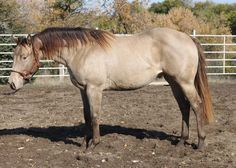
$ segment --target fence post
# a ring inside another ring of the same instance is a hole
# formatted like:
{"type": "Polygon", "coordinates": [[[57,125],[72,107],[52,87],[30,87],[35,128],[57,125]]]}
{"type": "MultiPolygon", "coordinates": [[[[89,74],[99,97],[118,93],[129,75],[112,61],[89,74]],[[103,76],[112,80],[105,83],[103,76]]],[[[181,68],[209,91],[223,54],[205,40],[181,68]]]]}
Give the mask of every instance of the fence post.
{"type": "Polygon", "coordinates": [[[196,30],[194,28],[193,33],[194,34],[192,34],[195,39],[196,35],[196,30]]]}
{"type": "Polygon", "coordinates": [[[223,74],[225,74],[225,68],[226,64],[225,66],[226,62],[225,60],[226,58],[226,37],[224,34],[223,38],[224,36],[223,42],[224,46],[223,44],[223,74]]]}
{"type": "Polygon", "coordinates": [[[59,76],[61,82],[62,80],[63,82],[65,73],[64,68],[65,68],[63,64],[59,64],[59,68],[60,66],[59,71],[59,76]]]}

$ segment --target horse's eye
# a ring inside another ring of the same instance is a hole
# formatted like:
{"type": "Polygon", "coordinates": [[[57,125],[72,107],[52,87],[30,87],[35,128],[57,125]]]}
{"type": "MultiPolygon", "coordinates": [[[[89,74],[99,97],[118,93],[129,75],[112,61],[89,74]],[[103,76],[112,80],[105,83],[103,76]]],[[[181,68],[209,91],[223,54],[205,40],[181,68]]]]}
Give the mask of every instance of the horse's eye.
{"type": "Polygon", "coordinates": [[[24,56],[23,59],[24,60],[28,57],[24,56]]]}

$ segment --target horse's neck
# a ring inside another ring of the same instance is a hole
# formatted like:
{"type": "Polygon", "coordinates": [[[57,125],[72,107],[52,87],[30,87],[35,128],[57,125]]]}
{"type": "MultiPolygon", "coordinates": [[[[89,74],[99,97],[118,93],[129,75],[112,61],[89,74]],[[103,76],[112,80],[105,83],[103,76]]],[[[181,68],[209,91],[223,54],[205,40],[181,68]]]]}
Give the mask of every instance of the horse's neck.
{"type": "Polygon", "coordinates": [[[66,66],[68,66],[72,63],[73,63],[75,56],[76,58],[85,56],[86,57],[89,53],[92,50],[96,48],[96,46],[90,45],[85,45],[87,46],[80,47],[80,45],[77,49],[77,47],[73,48],[66,48],[62,49],[58,52],[52,57],[54,61],[55,61],[66,66]]]}
{"type": "Polygon", "coordinates": [[[78,49],[74,49],[70,48],[71,49],[65,48],[55,53],[55,55],[51,58],[56,62],[62,64],[66,66],[68,66],[69,63],[72,62],[74,57],[78,55],[78,49]]]}

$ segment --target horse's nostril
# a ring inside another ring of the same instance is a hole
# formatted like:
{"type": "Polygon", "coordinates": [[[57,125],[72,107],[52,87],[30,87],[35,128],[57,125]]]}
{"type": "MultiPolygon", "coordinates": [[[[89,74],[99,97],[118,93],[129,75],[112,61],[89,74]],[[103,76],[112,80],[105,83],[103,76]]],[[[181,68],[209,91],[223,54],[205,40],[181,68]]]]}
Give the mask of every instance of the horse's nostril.
{"type": "Polygon", "coordinates": [[[16,87],[14,83],[12,82],[10,85],[11,89],[16,90],[16,87]]]}

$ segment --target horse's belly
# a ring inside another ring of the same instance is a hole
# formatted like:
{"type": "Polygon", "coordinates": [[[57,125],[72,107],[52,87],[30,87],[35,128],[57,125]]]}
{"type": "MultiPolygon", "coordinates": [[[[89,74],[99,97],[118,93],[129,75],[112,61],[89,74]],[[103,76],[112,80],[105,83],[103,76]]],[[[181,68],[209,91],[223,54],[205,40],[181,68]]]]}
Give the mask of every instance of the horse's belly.
{"type": "Polygon", "coordinates": [[[147,85],[156,79],[158,72],[155,71],[150,69],[142,72],[130,73],[131,72],[127,73],[121,74],[118,76],[111,78],[108,79],[107,84],[107,89],[122,90],[128,90],[137,89],[147,85]]]}

